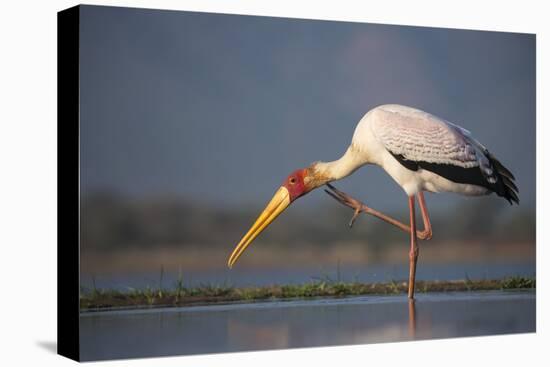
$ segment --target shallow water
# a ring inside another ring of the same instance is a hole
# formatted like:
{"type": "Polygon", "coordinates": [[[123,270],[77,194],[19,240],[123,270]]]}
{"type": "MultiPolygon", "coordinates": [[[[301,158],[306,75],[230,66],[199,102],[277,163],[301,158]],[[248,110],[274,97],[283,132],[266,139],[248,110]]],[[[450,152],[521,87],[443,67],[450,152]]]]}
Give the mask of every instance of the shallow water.
{"type": "Polygon", "coordinates": [[[424,339],[535,332],[535,291],[492,291],[418,294],[415,303],[409,303],[406,296],[374,296],[327,299],[269,302],[123,311],[114,311],[82,313],[80,318],[81,360],[145,357],[307,347],[359,344],[424,339]]]}
{"type": "MultiPolygon", "coordinates": [[[[317,278],[329,277],[334,280],[370,282],[384,282],[408,279],[409,264],[379,265],[374,264],[367,266],[343,266],[338,272],[335,266],[330,268],[314,267],[305,267],[297,269],[249,269],[237,267],[230,270],[225,267],[216,270],[184,272],[182,275],[185,286],[198,286],[202,284],[224,284],[236,286],[258,286],[276,284],[301,284],[317,278]]],[[[417,280],[453,280],[469,278],[474,279],[499,279],[510,276],[520,276],[535,277],[535,262],[522,262],[520,263],[481,263],[419,264],[417,271],[417,280]]],[[[121,275],[95,275],[95,287],[102,288],[124,290],[132,288],[158,287],[160,282],[160,271],[153,273],[137,273],[121,275]]],[[[163,276],[161,285],[166,288],[173,287],[180,274],[167,272],[163,276]]],[[[82,286],[86,288],[93,288],[94,281],[90,275],[83,274],[81,281],[82,286]]]]}

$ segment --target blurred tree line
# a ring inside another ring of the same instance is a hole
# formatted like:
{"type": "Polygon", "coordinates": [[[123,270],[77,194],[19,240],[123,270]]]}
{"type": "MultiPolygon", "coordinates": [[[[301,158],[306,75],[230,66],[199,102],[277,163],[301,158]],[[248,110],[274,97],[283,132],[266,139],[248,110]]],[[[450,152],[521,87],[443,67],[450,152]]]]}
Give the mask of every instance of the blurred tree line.
{"type": "MultiPolygon", "coordinates": [[[[81,249],[86,250],[109,250],[158,246],[190,246],[227,247],[235,244],[250,227],[263,208],[262,204],[239,208],[223,208],[211,206],[181,197],[161,197],[137,199],[106,192],[98,193],[81,198],[81,249]]],[[[374,250],[402,240],[404,233],[373,217],[361,216],[351,230],[346,226],[352,214],[350,209],[331,201],[312,211],[292,206],[265,231],[259,239],[283,247],[290,247],[304,243],[314,244],[320,246],[330,246],[336,242],[355,241],[368,241],[370,248],[374,250]]],[[[463,200],[459,206],[436,212],[431,212],[435,240],[502,242],[535,242],[535,212],[534,208],[510,207],[504,200],[491,197],[463,200]]],[[[408,222],[408,210],[404,206],[403,211],[389,214],[403,221],[408,222]]],[[[421,223],[420,214],[417,221],[421,223]]]]}

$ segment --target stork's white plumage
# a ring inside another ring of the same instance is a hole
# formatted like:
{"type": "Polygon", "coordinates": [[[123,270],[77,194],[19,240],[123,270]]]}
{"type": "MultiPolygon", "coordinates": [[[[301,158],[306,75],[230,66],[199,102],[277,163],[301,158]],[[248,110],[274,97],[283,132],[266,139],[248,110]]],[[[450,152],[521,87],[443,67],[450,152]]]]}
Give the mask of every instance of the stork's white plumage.
{"type": "Polygon", "coordinates": [[[417,258],[419,253],[417,239],[431,239],[432,230],[423,192],[451,192],[473,196],[495,193],[513,203],[519,203],[518,190],[512,173],[507,169],[480,143],[464,128],[420,110],[395,104],[376,107],[367,113],[358,124],[349,147],[340,159],[330,162],[316,162],[308,167],[291,173],[249,231],[244,236],[231,254],[227,264],[231,267],[250,244],[290,203],[314,189],[326,184],[330,190],[324,190],[341,203],[353,209],[354,213],[350,226],[360,213],[372,215],[410,233],[410,247],[409,298],[413,299],[417,258]],[[380,165],[403,189],[408,197],[410,226],[369,207],[332,186],[330,182],[345,178],[359,168],[368,164],[380,165]],[[415,196],[418,200],[425,230],[416,230],[415,207],[415,196]]]}
{"type": "Polygon", "coordinates": [[[350,146],[342,158],[336,161],[327,163],[319,162],[315,163],[312,168],[329,177],[331,181],[343,178],[365,164],[375,164],[381,166],[404,190],[409,197],[422,191],[437,192],[453,192],[465,195],[484,195],[494,192],[512,202],[519,202],[513,175],[489,153],[487,149],[471,136],[469,131],[445,120],[420,110],[400,105],[383,105],[370,110],[358,123],[350,146]]]}

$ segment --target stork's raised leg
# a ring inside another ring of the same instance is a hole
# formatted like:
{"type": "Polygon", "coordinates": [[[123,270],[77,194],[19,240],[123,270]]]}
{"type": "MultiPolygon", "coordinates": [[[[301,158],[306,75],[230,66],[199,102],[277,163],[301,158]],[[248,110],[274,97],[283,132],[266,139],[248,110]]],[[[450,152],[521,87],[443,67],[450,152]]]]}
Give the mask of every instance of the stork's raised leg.
{"type": "MultiPolygon", "coordinates": [[[[325,189],[325,192],[336,200],[344,205],[354,209],[354,214],[348,225],[351,227],[360,213],[362,213],[374,216],[384,221],[397,227],[405,232],[410,233],[411,229],[410,226],[367,206],[360,201],[337,189],[332,184],[327,184],[331,191],[325,189]]],[[[430,220],[423,193],[421,192],[417,194],[419,201],[424,226],[424,230],[420,231],[416,231],[417,238],[423,240],[428,240],[432,238],[432,230],[430,220]]]]}
{"type": "Polygon", "coordinates": [[[423,193],[419,192],[417,195],[424,225],[424,230],[419,232],[416,228],[415,211],[415,196],[409,196],[410,226],[369,207],[345,193],[335,188],[334,186],[327,184],[331,191],[325,190],[328,194],[342,204],[354,209],[354,214],[349,224],[350,228],[359,214],[362,213],[369,214],[379,218],[393,225],[410,234],[410,247],[409,258],[410,264],[408,298],[414,299],[414,290],[416,267],[419,251],[417,239],[429,240],[432,236],[432,230],[430,220],[423,193]]]}
{"type": "Polygon", "coordinates": [[[409,272],[408,295],[409,300],[414,298],[416,266],[419,252],[417,241],[417,235],[415,215],[415,196],[410,196],[408,200],[409,204],[410,214],[410,241],[409,264],[409,272]]]}

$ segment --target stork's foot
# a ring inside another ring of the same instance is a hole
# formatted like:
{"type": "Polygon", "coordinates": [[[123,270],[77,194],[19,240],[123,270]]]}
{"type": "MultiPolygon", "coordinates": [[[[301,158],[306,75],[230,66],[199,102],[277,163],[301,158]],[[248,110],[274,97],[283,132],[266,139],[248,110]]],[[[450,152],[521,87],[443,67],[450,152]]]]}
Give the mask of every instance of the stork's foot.
{"type": "Polygon", "coordinates": [[[330,191],[326,189],[324,191],[340,203],[353,209],[354,213],[349,223],[350,229],[359,215],[362,211],[363,212],[367,213],[369,209],[365,204],[345,193],[337,189],[332,185],[327,183],[326,185],[329,187],[330,191]]]}

